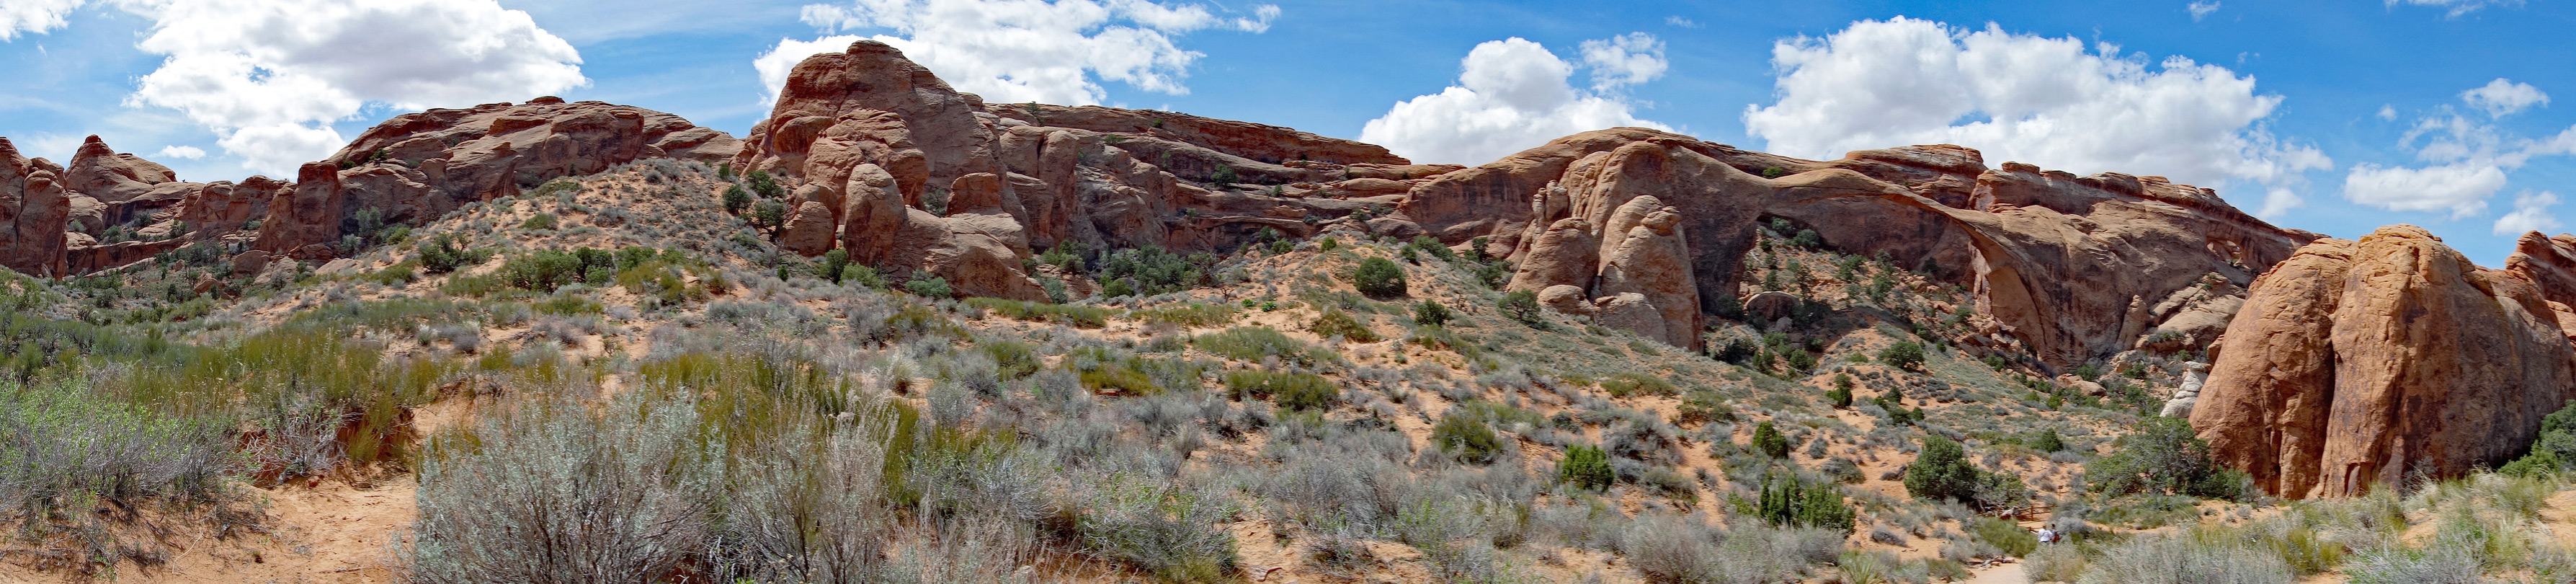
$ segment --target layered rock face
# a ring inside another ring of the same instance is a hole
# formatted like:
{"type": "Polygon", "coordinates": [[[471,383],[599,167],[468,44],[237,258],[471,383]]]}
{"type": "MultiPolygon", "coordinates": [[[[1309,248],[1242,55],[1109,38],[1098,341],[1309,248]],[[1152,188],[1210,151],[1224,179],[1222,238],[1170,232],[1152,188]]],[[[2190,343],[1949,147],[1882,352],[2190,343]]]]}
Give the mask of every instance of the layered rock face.
{"type": "Polygon", "coordinates": [[[254,248],[310,261],[332,257],[330,246],[342,237],[344,222],[363,210],[375,210],[386,223],[433,219],[470,202],[514,195],[552,179],[600,172],[618,164],[653,158],[671,158],[715,163],[728,158],[741,148],[738,140],[670,114],[600,102],[568,103],[556,98],[541,98],[522,104],[489,104],[467,109],[437,109],[397,116],[368,130],[332,157],[301,167],[295,185],[271,198],[254,248]]]}
{"type": "Polygon", "coordinates": [[[755,127],[732,162],[740,169],[766,171],[792,186],[796,224],[790,249],[810,255],[847,247],[852,259],[906,278],[920,273],[945,278],[961,293],[1024,299],[1043,299],[1042,289],[1020,266],[1035,250],[1075,241],[1097,249],[1154,246],[1197,252],[1230,248],[1266,228],[1302,238],[1316,229],[1306,218],[1330,218],[1399,199],[1415,173],[1426,177],[1455,167],[1413,167],[1379,147],[1270,126],[1115,108],[987,104],[954,89],[889,45],[862,40],[843,52],[810,56],[793,70],[772,115],[755,127]],[[837,238],[821,239],[823,225],[837,225],[837,238]],[[1269,186],[1242,191],[1227,181],[1269,186]],[[946,199],[944,214],[929,211],[940,198],[946,199]]]}
{"type": "Polygon", "coordinates": [[[2415,473],[2447,477],[2518,456],[2536,434],[2540,418],[2576,395],[2576,353],[2542,283],[2518,271],[2481,269],[2419,227],[2400,225],[2380,229],[2357,242],[2328,239],[2308,245],[2258,279],[2228,329],[2190,420],[2224,463],[2247,471],[2266,491],[2289,497],[2353,495],[2400,482],[2415,473]]]}
{"type": "Polygon", "coordinates": [[[1675,317],[1638,332],[1682,346],[1699,346],[1697,327],[1697,313],[1736,304],[1750,292],[1741,288],[1740,260],[1751,245],[1755,222],[1774,217],[1819,232],[1828,247],[1848,253],[1887,256],[1897,264],[1971,286],[1979,308],[2003,324],[1989,336],[2005,348],[2026,348],[2044,362],[2065,368],[2125,349],[2155,330],[2172,330],[2206,343],[2237,303],[2225,293],[2318,236],[2272,226],[2228,206],[2211,191],[2113,172],[2086,178],[2009,162],[2000,170],[1987,169],[1976,151],[1954,146],[1926,146],[1854,152],[1837,161],[1805,161],[1752,152],[1653,130],[1620,128],[1570,136],[1491,164],[1445,174],[1414,189],[1398,216],[1451,243],[1486,236],[1520,264],[1509,288],[1534,291],[1569,285],[1597,305],[1631,291],[1675,317]],[[1638,270],[1620,270],[1626,284],[1609,284],[1616,250],[1657,237],[1672,237],[1685,252],[1642,284],[1638,270]],[[1638,219],[1659,211],[1673,214],[1671,234],[1655,230],[1644,240],[1630,224],[1612,224],[1621,208],[1647,196],[1659,207],[1638,210],[1638,219]]]}
{"type": "Polygon", "coordinates": [[[71,213],[68,191],[63,183],[61,169],[42,159],[24,158],[9,141],[0,138],[0,265],[25,274],[56,277],[66,275],[67,224],[71,213]]]}
{"type": "Polygon", "coordinates": [[[256,176],[236,182],[195,183],[178,181],[169,168],[111,149],[94,135],[83,143],[67,168],[24,158],[0,140],[0,223],[11,236],[0,243],[0,264],[30,274],[64,276],[113,268],[196,242],[238,243],[274,255],[318,263],[345,251],[334,248],[357,213],[372,209],[385,224],[433,219],[470,202],[511,195],[554,178],[596,173],[617,164],[660,157],[719,163],[740,150],[740,141],[669,114],[599,102],[568,103],[552,97],[521,104],[490,104],[467,109],[437,109],[398,116],[371,129],[329,159],[304,165],[292,183],[256,176]]]}

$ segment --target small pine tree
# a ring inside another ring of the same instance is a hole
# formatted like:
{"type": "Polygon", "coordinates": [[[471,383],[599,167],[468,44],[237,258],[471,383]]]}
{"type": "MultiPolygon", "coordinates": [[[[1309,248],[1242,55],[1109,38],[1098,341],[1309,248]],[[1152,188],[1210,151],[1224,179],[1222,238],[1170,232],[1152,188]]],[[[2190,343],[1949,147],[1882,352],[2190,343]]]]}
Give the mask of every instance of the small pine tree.
{"type": "Polygon", "coordinates": [[[1540,305],[1537,303],[1534,292],[1523,290],[1506,293],[1498,303],[1498,307],[1505,317],[1533,327],[1540,327],[1545,324],[1540,305]]]}
{"type": "Polygon", "coordinates": [[[1413,318],[1417,324],[1435,326],[1444,325],[1453,318],[1452,312],[1443,305],[1433,300],[1424,300],[1414,305],[1413,318]]]}
{"type": "Polygon", "coordinates": [[[1752,445],[1758,450],[1772,458],[1787,458],[1791,447],[1789,440],[1781,433],[1771,421],[1764,421],[1757,424],[1752,436],[1752,445]]]}
{"type": "Polygon", "coordinates": [[[1979,482],[1978,471],[1966,458],[1962,446],[1956,442],[1937,436],[1926,436],[1916,459],[1906,467],[1903,480],[1909,494],[1915,498],[1928,501],[1949,500],[1964,502],[1974,502],[1979,482]]]}
{"type": "Polygon", "coordinates": [[[1362,261],[1352,273],[1352,280],[1356,289],[1363,294],[1379,298],[1402,296],[1408,291],[1403,269],[1394,262],[1384,258],[1372,257],[1362,261]]]}
{"type": "Polygon", "coordinates": [[[1827,393],[1827,397],[1837,409],[1848,409],[1853,405],[1855,384],[1852,378],[1846,373],[1837,373],[1834,382],[1834,388],[1827,393]]]}
{"type": "Polygon", "coordinates": [[[722,194],[722,205],[729,214],[738,215],[742,214],[749,205],[752,199],[749,192],[740,185],[736,184],[728,187],[722,194]]]}
{"type": "Polygon", "coordinates": [[[1921,372],[1925,361],[1925,353],[1921,344],[1909,341],[1896,343],[1882,350],[1878,356],[1878,360],[1882,363],[1905,370],[1921,372]]]}
{"type": "Polygon", "coordinates": [[[833,249],[826,252],[823,257],[823,264],[822,275],[837,285],[842,282],[844,269],[848,264],[848,251],[844,249],[833,249]]]}
{"type": "Polygon", "coordinates": [[[756,227],[775,235],[777,231],[783,227],[786,210],[782,203],[772,200],[763,200],[753,210],[751,223],[756,227]]]}

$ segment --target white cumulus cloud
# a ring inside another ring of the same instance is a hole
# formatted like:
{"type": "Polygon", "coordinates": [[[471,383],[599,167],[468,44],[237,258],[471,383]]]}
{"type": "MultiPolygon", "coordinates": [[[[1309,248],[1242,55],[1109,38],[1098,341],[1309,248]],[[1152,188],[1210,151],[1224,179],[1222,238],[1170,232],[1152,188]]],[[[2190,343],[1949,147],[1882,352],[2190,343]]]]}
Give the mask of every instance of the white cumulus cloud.
{"type": "Polygon", "coordinates": [[[2486,112],[2492,117],[2502,117],[2522,111],[2536,105],[2546,106],[2549,102],[2549,96],[2534,86],[2498,78],[2487,85],[2465,91],[2460,96],[2468,105],[2486,112]]]}
{"type": "MultiPolygon", "coordinates": [[[[1183,79],[1201,53],[1182,49],[1175,40],[1188,32],[1213,28],[1262,33],[1282,11],[1275,5],[1255,5],[1248,16],[1224,17],[1198,4],[1166,4],[1145,0],[856,0],[847,4],[804,5],[801,19],[829,33],[884,28],[894,32],[869,37],[899,48],[959,90],[978,94],[993,103],[1028,102],[1086,105],[1101,103],[1107,92],[1093,77],[1166,94],[1187,94],[1183,79]]],[[[803,50],[788,43],[823,43],[831,40],[795,41],[790,38],[762,58],[769,59],[803,50]]],[[[763,71],[772,96],[783,83],[783,74],[773,80],[763,71]]]]}
{"type": "Polygon", "coordinates": [[[168,158],[183,159],[197,159],[202,158],[207,154],[204,150],[191,146],[174,145],[166,147],[159,151],[159,156],[168,158]]]}
{"type": "Polygon", "coordinates": [[[2547,191],[2526,191],[2516,197],[2514,210],[2498,219],[2493,226],[2493,235],[2511,237],[2534,231],[2545,232],[2559,230],[2563,225],[2550,210],[2559,202],[2558,195],[2547,191]]]}
{"type": "Polygon", "coordinates": [[[217,144],[256,171],[292,176],[299,164],[328,155],[346,142],[329,124],[353,116],[371,102],[409,110],[520,100],[584,85],[579,56],[570,44],[540,28],[524,12],[504,9],[494,0],[380,0],[360,3],[325,0],[126,0],[116,5],[154,21],[138,47],[166,57],[159,68],[141,78],[131,104],[173,108],[219,135],[217,144]]]}
{"type": "MultiPolygon", "coordinates": [[[[1359,139],[1381,145],[1416,162],[1474,164],[1488,162],[1568,134],[1628,125],[1670,130],[1667,126],[1634,117],[1631,103],[1620,97],[1576,90],[1569,81],[1576,67],[1536,42],[1516,37],[1478,44],[1463,61],[1458,83],[1435,94],[1424,95],[1395,104],[1387,114],[1366,123],[1359,139]]],[[[1634,34],[1601,42],[1601,61],[1591,63],[1599,80],[1651,79],[1662,73],[1661,43],[1649,35],[1634,34]],[[1651,64],[1644,63],[1642,48],[1651,45],[1651,64]]],[[[1585,43],[1587,62],[1592,61],[1592,43],[1585,43]]]]}
{"type": "Polygon", "coordinates": [[[2209,1],[2198,1],[2190,2],[2186,8],[2193,20],[2197,22],[2214,13],[2220,8],[2221,3],[2215,0],[2209,1]]]}
{"type": "Polygon", "coordinates": [[[1827,37],[1784,39],[1774,46],[1778,103],[1748,107],[1744,117],[1749,134],[1767,141],[1769,151],[1810,158],[1833,158],[1851,150],[1914,144],[1950,143],[1981,149],[1989,162],[2018,161],[2081,173],[2108,171],[2167,176],[2179,182],[2214,187],[2238,180],[2280,189],[2299,185],[2304,171],[2331,168],[2331,161],[2316,147],[2285,143],[2264,126],[2283,98],[2257,93],[2254,78],[2175,56],[2151,65],[2144,56],[2124,56],[2107,44],[2090,51],[2082,41],[2008,33],[1995,26],[1973,31],[1919,19],[1898,18],[1886,21],[1861,21],[1827,37]]]}
{"type": "MultiPolygon", "coordinates": [[[[2489,199],[2506,187],[2511,173],[2527,165],[2533,158],[2576,154],[2576,126],[2547,138],[2529,139],[2503,128],[2494,120],[2537,104],[2545,105],[2549,97],[2529,85],[2499,79],[2484,86],[2461,92],[2460,99],[2469,107],[2486,111],[2490,117],[2483,119],[2459,112],[2454,106],[2444,105],[2416,121],[2398,142],[2399,148],[2413,150],[2414,157],[2428,166],[2420,168],[2390,167],[2368,164],[2355,166],[2346,177],[2345,198],[2356,203],[2393,211],[2447,212],[2449,219],[2460,219],[2486,213],[2489,199]]],[[[2518,201],[2514,212],[2497,224],[2500,231],[2507,225],[2531,225],[2548,217],[2546,208],[2555,203],[2555,194],[2543,193],[2547,202],[2531,199],[2518,201]]]]}
{"type": "Polygon", "coordinates": [[[42,33],[67,25],[66,17],[84,4],[87,0],[0,0],[0,41],[12,40],[19,33],[42,33]]]}
{"type": "Polygon", "coordinates": [[[1591,68],[1595,91],[1607,91],[1620,86],[1644,83],[1661,77],[1669,66],[1663,41],[1648,33],[1635,32],[1607,39],[1587,40],[1579,44],[1580,53],[1586,65],[1591,68]]]}
{"type": "Polygon", "coordinates": [[[2487,209],[2486,200],[2506,185],[2507,174],[2497,165],[2471,162],[2421,168],[2385,167],[2368,163],[2357,165],[2348,173],[2343,189],[2345,198],[2356,203],[2393,211],[2448,212],[2450,218],[2456,219],[2479,215],[2487,209]]]}

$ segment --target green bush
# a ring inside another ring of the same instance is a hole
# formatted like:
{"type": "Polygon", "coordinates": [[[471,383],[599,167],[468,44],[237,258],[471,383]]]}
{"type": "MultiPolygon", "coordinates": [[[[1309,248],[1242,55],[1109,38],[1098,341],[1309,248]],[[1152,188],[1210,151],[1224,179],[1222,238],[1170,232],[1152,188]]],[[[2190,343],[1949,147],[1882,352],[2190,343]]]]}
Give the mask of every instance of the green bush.
{"type": "Polygon", "coordinates": [[[933,299],[947,299],[955,297],[955,291],[943,277],[933,276],[926,278],[917,278],[905,283],[905,290],[913,295],[933,299]]]}
{"type": "Polygon", "coordinates": [[[1905,370],[1921,371],[1925,360],[1925,353],[1921,344],[1909,341],[1894,343],[1881,351],[1877,358],[1879,362],[1905,370]]]}
{"type": "Polygon", "coordinates": [[[1565,457],[1559,461],[1557,468],[1559,481],[1570,484],[1582,489],[1597,490],[1605,489],[1612,484],[1616,477],[1605,452],[1596,446],[1582,445],[1568,446],[1565,457]]]}
{"type": "Polygon", "coordinates": [[[1454,251],[1450,249],[1431,236],[1418,236],[1408,243],[1406,247],[1445,261],[1455,261],[1457,257],[1454,251]]]}
{"type": "Polygon", "coordinates": [[[2509,472],[2518,476],[2534,476],[2544,473],[2557,473],[2570,467],[2576,459],[2576,400],[2568,400],[2562,409],[2544,416],[2537,436],[2527,449],[2529,454],[2508,464],[2499,472],[2509,472]]]}
{"type": "Polygon", "coordinates": [[[728,214],[741,215],[751,202],[750,193],[737,183],[728,187],[722,194],[722,204],[728,214]]]}
{"type": "Polygon", "coordinates": [[[1758,423],[1752,435],[1751,442],[1753,447],[1767,456],[1777,459],[1788,457],[1791,446],[1788,440],[1776,427],[1770,420],[1758,423]]]}
{"type": "Polygon", "coordinates": [[[553,230],[557,228],[559,223],[557,217],[551,213],[539,212],[520,224],[520,228],[530,230],[553,230]]]}
{"type": "Polygon", "coordinates": [[[1491,463],[1503,448],[1499,436],[1480,418],[1454,410],[1443,415],[1432,431],[1432,440],[1445,453],[1462,461],[1478,464],[1491,463]]]}
{"type": "Polygon", "coordinates": [[[1300,365],[1308,365],[1339,361],[1338,356],[1328,351],[1300,342],[1274,329],[1266,327],[1236,327],[1222,331],[1194,337],[1190,342],[1201,350],[1223,357],[1246,361],[1258,362],[1268,357],[1275,357],[1300,365]]]}
{"type": "Polygon", "coordinates": [[[1374,331],[1348,314],[1338,309],[1328,309],[1308,326],[1308,330],[1324,337],[1341,337],[1351,342],[1368,343],[1383,340],[1374,331]]]}
{"type": "Polygon", "coordinates": [[[1827,399],[1838,409],[1848,409],[1853,405],[1854,399],[1855,381],[1846,373],[1837,373],[1833,382],[1834,388],[1827,393],[1827,399]]]}
{"type": "Polygon", "coordinates": [[[1377,298],[1385,298],[1401,296],[1407,293],[1407,285],[1403,269],[1393,261],[1377,257],[1371,257],[1361,261],[1351,274],[1350,279],[1356,289],[1362,294],[1377,298]]]}
{"type": "Polygon", "coordinates": [[[1497,306],[1504,316],[1513,320],[1535,328],[1543,328],[1546,322],[1542,314],[1534,292],[1524,290],[1510,292],[1504,295],[1497,306]]]}
{"type": "Polygon", "coordinates": [[[1231,305],[1220,303],[1177,303],[1154,308],[1132,311],[1131,316],[1138,320],[1151,323],[1163,323],[1184,327],[1207,327],[1233,322],[1237,309],[1231,305]]]}
{"type": "Polygon", "coordinates": [[[1757,514],[1774,526],[1830,529],[1849,534],[1854,528],[1857,511],[1845,503],[1843,496],[1832,483],[1806,485],[1793,475],[1774,477],[1766,481],[1761,490],[1757,506],[1757,514]]]}
{"type": "Polygon", "coordinates": [[[456,237],[452,234],[442,234],[418,244],[417,253],[422,268],[429,274],[446,274],[473,263],[479,263],[480,259],[458,246],[456,237]]]}
{"type": "Polygon", "coordinates": [[[968,305],[986,310],[998,315],[1016,320],[1057,323],[1084,329],[1095,329],[1104,327],[1112,314],[1112,310],[1100,307],[1053,304],[985,297],[974,297],[964,300],[968,305]]]}
{"type": "Polygon", "coordinates": [[[2250,480],[2244,473],[2222,467],[2216,462],[2206,441],[2199,438],[2187,422],[2181,419],[2157,417],[2143,420],[2136,430],[2115,442],[2112,453],[2087,463],[2085,476],[2093,490],[2114,496],[2136,493],[2185,495],[2208,498],[2234,498],[2243,495],[2250,480]]]}
{"type": "Polygon", "coordinates": [[[1249,370],[1229,371],[1224,377],[1224,383],[1239,396],[1248,396],[1258,398],[1273,398],[1280,407],[1298,410],[1308,410],[1328,407],[1339,398],[1339,390],[1329,379],[1310,373],[1285,373],[1249,370]]]}
{"type": "Polygon", "coordinates": [[[2025,441],[2025,445],[2037,451],[2052,453],[2066,450],[2067,446],[2058,432],[2052,428],[2043,428],[2035,433],[2032,438],[2025,441]]]}
{"type": "Polygon", "coordinates": [[[1937,436],[1926,436],[1915,460],[1906,467],[1903,482],[1910,496],[1927,501],[1951,500],[1966,503],[1975,503],[1980,472],[1967,460],[1959,443],[1937,436]]]}
{"type": "Polygon", "coordinates": [[[2037,550],[2040,544],[2035,534],[2015,522],[1993,517],[1979,517],[1974,520],[1973,531],[1977,539],[1991,545],[2009,555],[2016,557],[2026,556],[2037,550]]]}
{"type": "Polygon", "coordinates": [[[1209,268],[1215,264],[1214,256],[1202,253],[1185,257],[1159,247],[1148,246],[1143,248],[1122,249],[1109,253],[1101,263],[1101,270],[1096,279],[1104,283],[1102,295],[1112,297],[1130,295],[1152,296],[1185,290],[1208,284],[1209,268]]]}
{"type": "Polygon", "coordinates": [[[1648,395],[1669,397],[1679,394],[1679,388],[1668,381],[1659,377],[1630,372],[1621,372],[1601,381],[1600,386],[1610,395],[1617,398],[1624,398],[1633,395],[1648,395]]]}
{"type": "Polygon", "coordinates": [[[1444,325],[1453,319],[1453,312],[1444,305],[1432,300],[1423,300],[1415,305],[1413,309],[1413,318],[1418,325],[1428,325],[1437,326],[1444,325]]]}

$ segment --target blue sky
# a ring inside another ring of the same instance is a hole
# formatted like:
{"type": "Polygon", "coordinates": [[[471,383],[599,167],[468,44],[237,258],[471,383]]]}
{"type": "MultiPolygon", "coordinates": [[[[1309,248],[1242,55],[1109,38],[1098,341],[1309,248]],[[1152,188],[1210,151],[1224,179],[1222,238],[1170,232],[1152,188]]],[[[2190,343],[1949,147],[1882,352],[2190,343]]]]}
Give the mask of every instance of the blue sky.
{"type": "Polygon", "coordinates": [[[960,86],[998,101],[1098,102],[1268,123],[1385,143],[1421,160],[1474,163],[1578,129],[1620,124],[1660,126],[1714,141],[1814,158],[1853,148],[1948,140],[1987,150],[1989,165],[2017,159],[2070,170],[2164,174],[2208,187],[2279,224],[2349,238],[2395,222],[2425,225],[2484,265],[2499,265],[2520,229],[2568,230],[2576,191],[2576,130],[2576,94],[2576,12],[2559,3],[2478,1],[1837,3],[1044,0],[816,0],[777,2],[434,0],[0,0],[0,72],[0,135],[58,162],[87,134],[176,168],[188,180],[223,180],[286,169],[403,110],[555,95],[652,107],[739,135],[766,112],[762,56],[779,68],[803,51],[843,44],[835,35],[889,38],[960,86]]]}

